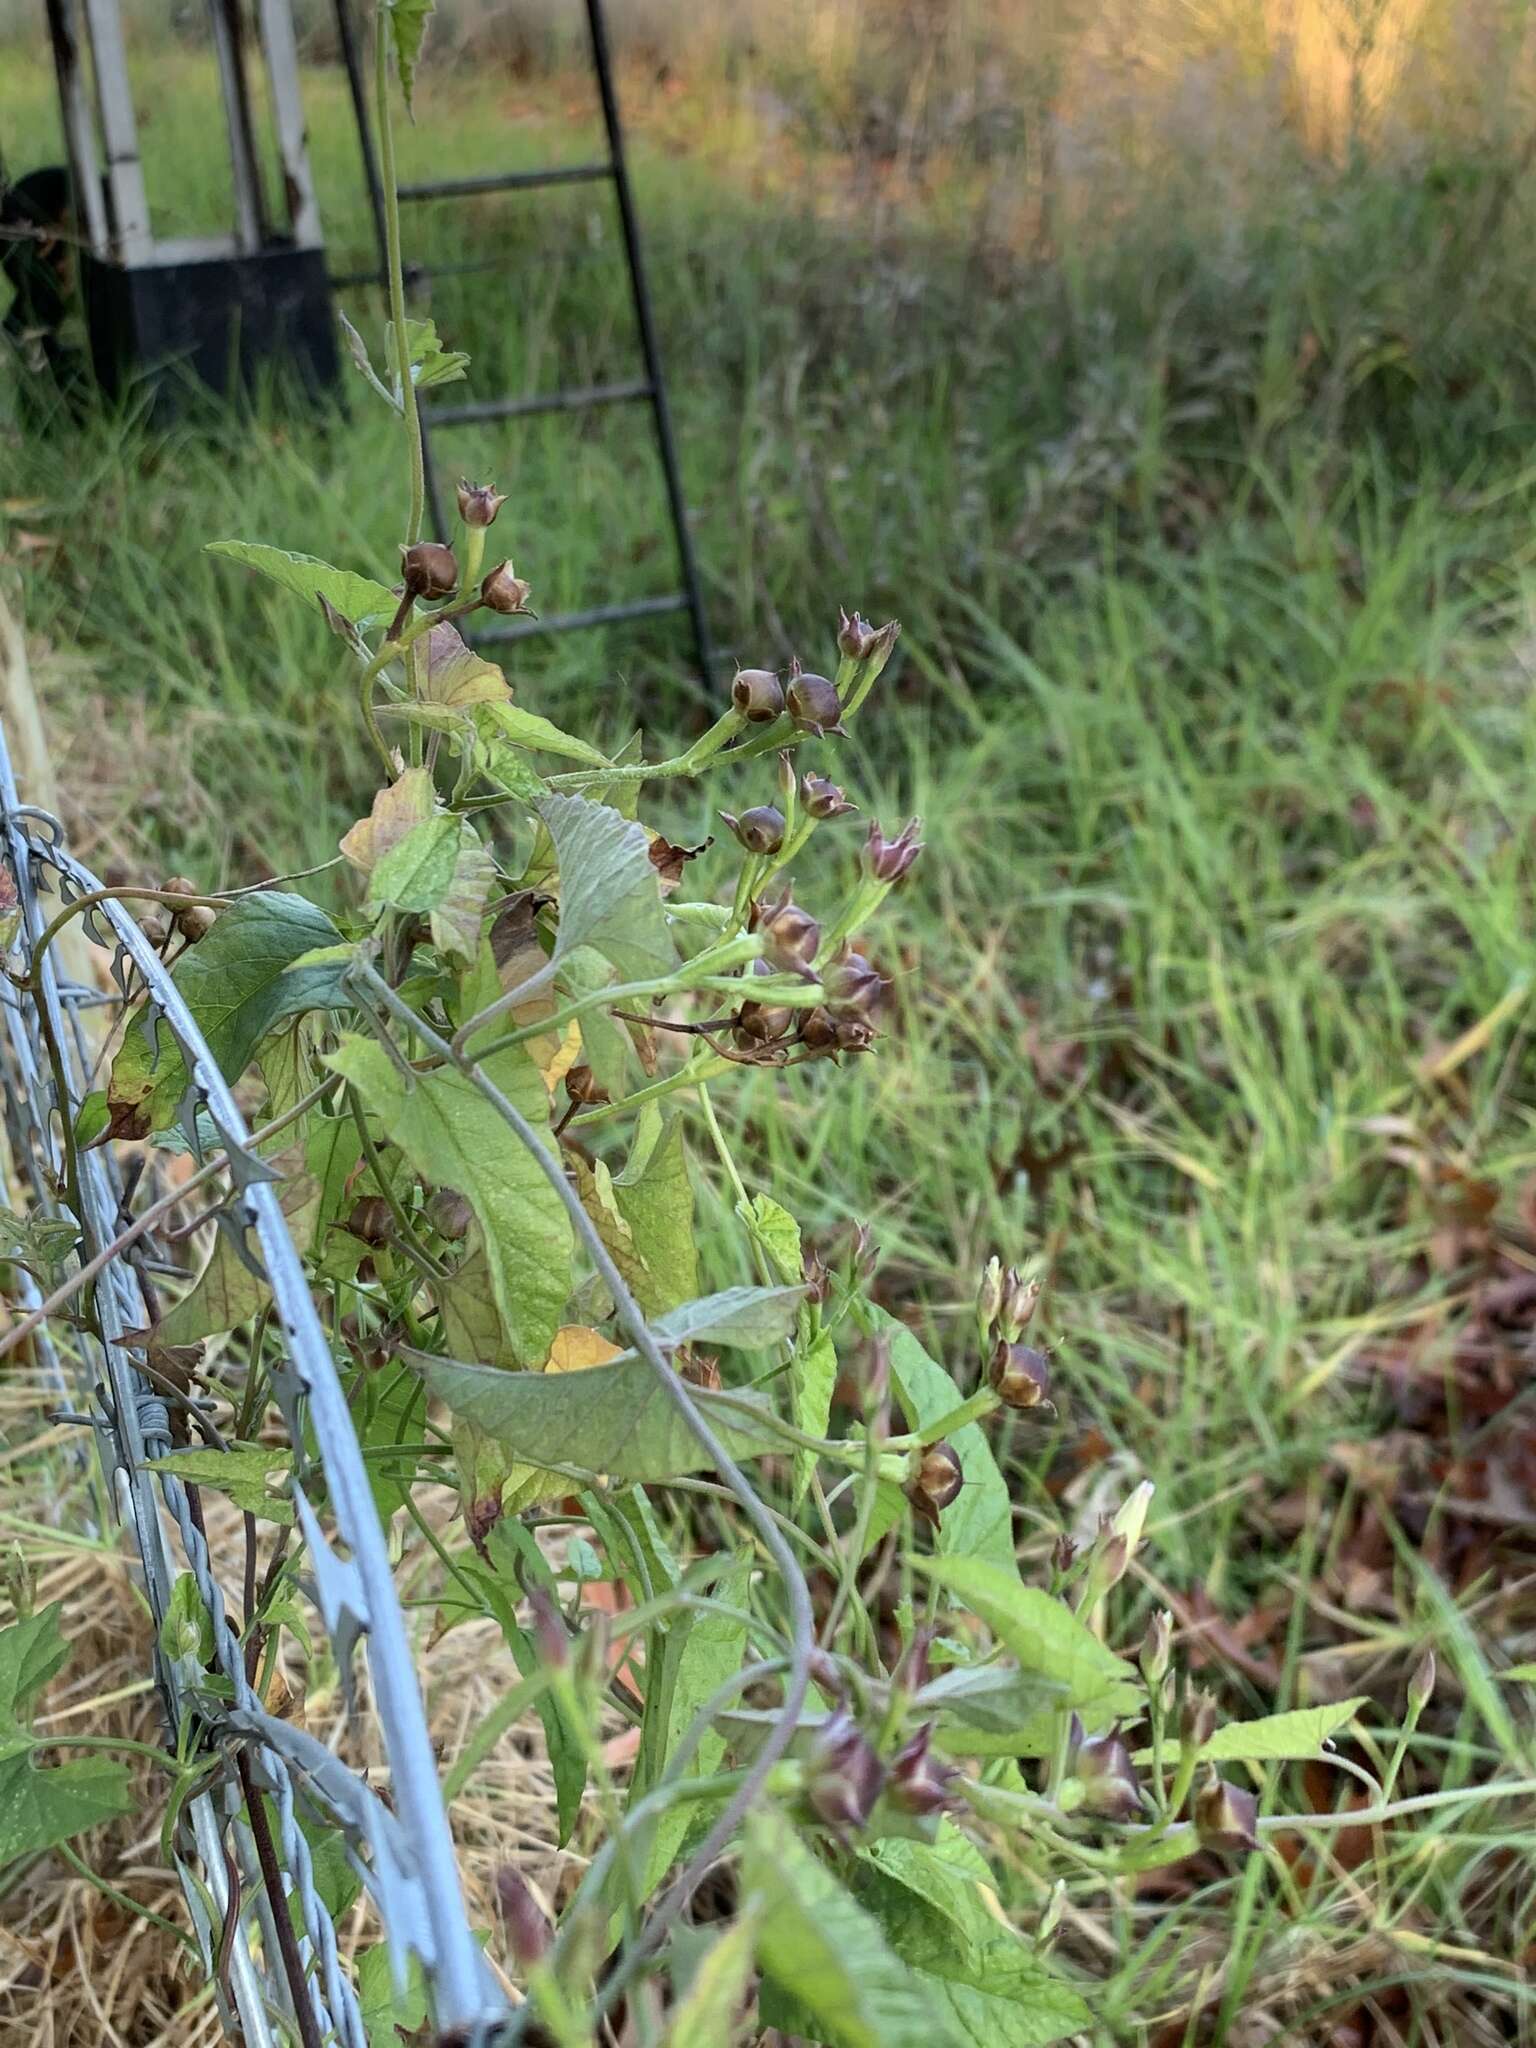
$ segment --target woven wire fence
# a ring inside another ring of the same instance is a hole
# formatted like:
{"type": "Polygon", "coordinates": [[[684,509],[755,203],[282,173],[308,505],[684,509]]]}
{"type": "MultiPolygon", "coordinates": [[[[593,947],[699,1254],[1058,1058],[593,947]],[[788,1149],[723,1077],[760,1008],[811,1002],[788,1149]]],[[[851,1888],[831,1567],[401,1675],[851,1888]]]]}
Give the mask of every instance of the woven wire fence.
{"type": "Polygon", "coordinates": [[[0,725],[0,856],[15,892],[20,925],[1,985],[0,1073],[13,1182],[33,1217],[63,1221],[76,1234],[73,1285],[94,1310],[87,1327],[51,1328],[38,1285],[17,1266],[16,1309],[40,1317],[31,1337],[43,1374],[94,1436],[111,1507],[136,1555],[155,1629],[146,1644],[171,1749],[190,1744],[215,1766],[178,1816],[173,1843],[177,1872],[226,2032],[249,2047],[369,2048],[359,2000],[318,1889],[303,1824],[339,1835],[384,1927],[400,1989],[413,1956],[424,1973],[440,2040],[457,2048],[488,2048],[503,2035],[508,2008],[469,1928],[417,1678],[376,1506],[342,1386],[272,1182],[234,1096],[158,954],[132,915],[68,850],[57,818],[22,802],[0,725]],[[99,1008],[118,1013],[132,998],[158,1019],[162,1055],[174,1044],[189,1076],[179,1121],[200,1168],[221,1155],[219,1225],[268,1282],[282,1350],[273,1385],[295,1459],[293,1500],[307,1555],[305,1583],[327,1630],[345,1683],[360,1644],[389,1765],[389,1805],[322,1742],[264,1711],[209,1550],[196,1491],[152,1465],[193,1429],[206,1446],[224,1447],[207,1406],[155,1376],[143,1346],[153,1309],[150,1274],[170,1262],[152,1173],[125,1174],[113,1147],[67,1144],[92,1083],[99,1008]],[[160,1626],[181,1583],[195,1589],[223,1684],[212,1688],[199,1658],[167,1655],[160,1626]],[[76,920],[100,952],[102,987],[69,978],[57,943],[38,948],[59,910],[90,897],[76,920]],[[321,1524],[308,1494],[328,1500],[334,1538],[321,1524]]]}

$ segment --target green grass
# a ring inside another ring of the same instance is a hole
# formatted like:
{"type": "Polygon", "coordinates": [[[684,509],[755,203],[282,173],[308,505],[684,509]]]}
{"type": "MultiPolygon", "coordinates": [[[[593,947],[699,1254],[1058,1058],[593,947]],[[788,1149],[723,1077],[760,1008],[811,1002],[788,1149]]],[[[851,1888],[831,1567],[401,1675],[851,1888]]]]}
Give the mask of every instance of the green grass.
{"type": "MultiPolygon", "coordinates": [[[[928,851],[878,934],[898,1002],[875,1059],[720,1089],[748,1173],[822,1232],[855,1218],[873,1227],[888,1300],[915,1313],[964,1379],[971,1289],[988,1253],[1049,1256],[1062,1427],[1017,1427],[1011,1457],[1026,1526],[1056,1497],[1087,1522],[1145,1475],[1158,1484],[1145,1600],[1202,1598],[1235,1628],[1262,1609],[1269,1679],[1216,1654],[1208,1677],[1230,1702],[1262,1710],[1363,1689],[1390,1732],[1419,1648],[1434,1641],[1444,1676],[1404,1778],[1409,1791],[1531,1770],[1530,1691],[1489,1676],[1531,1650],[1529,1532],[1492,1523],[1484,1554],[1457,1547],[1442,1474],[1389,1484],[1361,1456],[1407,1415],[1391,1367],[1443,1392],[1483,1268],[1470,1235],[1446,1250],[1458,1171],[1496,1186],[1495,1234],[1514,1268],[1536,1255],[1520,1206],[1536,1167],[1529,995],[1536,818],[1530,652],[1529,281],[1511,261],[1484,302],[1476,276],[1517,247],[1524,197],[1498,215],[1499,246],[1466,247],[1493,183],[1317,171],[1278,214],[1237,220],[1222,255],[1150,215],[1048,264],[990,272],[940,203],[868,238],[837,200],[838,163],[793,177],[735,102],[657,113],[637,156],[697,529],[720,644],[745,660],[826,659],[837,603],[904,620],[899,670],[834,772],[887,827],[920,812],[928,851]],[[1488,1035],[1436,1079],[1435,1057],[1487,1018],[1488,1035]]],[[[370,775],[333,645],[300,610],[200,554],[215,537],[266,539],[388,575],[400,517],[399,437],[354,388],[350,418],[305,423],[268,394],[251,419],[199,421],[155,437],[130,420],[4,437],[11,544],[73,797],[101,854],[219,882],[323,861],[367,798],[370,775]]],[[[1528,1994],[1506,1964],[1530,1942],[1528,1808],[1440,1809],[1385,1837],[1364,1866],[1253,1867],[1177,1898],[1081,1896],[1109,1941],[1073,1946],[1107,1980],[1106,2041],[1242,2041],[1240,2010],[1319,2043],[1372,1985],[1399,2041],[1525,2039],[1528,1994]]],[[[511,283],[442,286],[431,308],[483,391],[625,374],[631,343],[615,229],[587,197],[412,219],[437,256],[498,248],[511,283]]],[[[447,456],[513,494],[497,528],[547,611],[658,587],[671,567],[642,420],[500,429],[447,456]]],[[[536,642],[511,665],[520,700],[610,739],[687,724],[675,630],[536,642]]],[[[408,144],[405,176],[585,149],[588,136],[543,114],[507,128],[501,88],[449,79],[408,144]]],[[[145,81],[171,147],[155,177],[180,226],[217,187],[175,62],[145,81]]],[[[327,75],[311,90],[316,152],[339,262],[364,252],[337,86],[327,75]]],[[[830,900],[862,829],[852,820],[820,833],[801,899],[830,900]]],[[[47,81],[13,66],[0,86],[0,128],[40,134],[47,81]]],[[[702,794],[657,821],[692,844],[713,824],[702,794]]],[[[729,1194],[711,1185],[704,1206],[723,1263],[729,1194]]],[[[718,800],[766,801],[768,773],[718,800]]],[[[1526,1371],[1516,1331],[1499,1370],[1526,1371]]]]}

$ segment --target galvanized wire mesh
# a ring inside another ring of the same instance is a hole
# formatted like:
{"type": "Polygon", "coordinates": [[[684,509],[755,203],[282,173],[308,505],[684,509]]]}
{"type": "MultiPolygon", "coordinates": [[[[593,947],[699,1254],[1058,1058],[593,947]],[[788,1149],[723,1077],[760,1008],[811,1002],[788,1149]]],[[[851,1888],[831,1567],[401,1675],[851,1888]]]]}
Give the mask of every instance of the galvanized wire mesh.
{"type": "MultiPolygon", "coordinates": [[[[417,1679],[375,1503],[341,1383],[268,1169],[253,1151],[243,1113],[161,959],[123,903],[107,897],[78,913],[103,960],[102,989],[66,975],[56,945],[37,951],[51,916],[103,887],[68,851],[57,819],[22,803],[0,726],[0,854],[19,895],[20,929],[1,984],[0,1075],[13,1176],[33,1214],[68,1220],[78,1231],[75,1266],[101,1261],[91,1292],[93,1329],[72,1322],[63,1341],[43,1322],[33,1337],[41,1367],[93,1432],[112,1508],[137,1554],[156,1633],[146,1643],[172,1746],[186,1734],[220,1764],[177,1821],[174,1853],[187,1905],[227,2031],[250,2048],[276,2048],[290,2040],[369,2048],[358,1999],[316,1884],[304,1824],[338,1832],[377,1909],[401,1983],[412,1955],[421,1962],[441,2036],[464,2048],[491,2048],[508,2010],[468,1925],[417,1679]],[[131,1199],[112,1147],[65,1146],[92,1083],[91,1009],[146,999],[190,1076],[180,1121],[199,1157],[211,1130],[225,1157],[226,1217],[242,1244],[249,1230],[271,1293],[283,1357],[273,1385],[296,1460],[294,1496],[311,1589],[345,1678],[361,1640],[389,1765],[389,1806],[317,1738],[268,1714],[253,1688],[192,1496],[180,1480],[148,1465],[171,1450],[173,1393],[147,1376],[143,1336],[151,1320],[143,1277],[164,1255],[152,1230],[121,1246],[131,1199]],[[241,1770],[266,1798],[287,1908],[293,1912],[303,1972],[300,1999],[293,1997],[241,1782],[241,1770]],[[200,1685],[196,1661],[164,1654],[159,1630],[179,1577],[189,1577],[208,1622],[221,1690],[200,1685]],[[305,1490],[328,1503],[329,1535],[305,1490]],[[29,987],[15,979],[36,963],[29,987]]],[[[18,1269],[22,1313],[42,1306],[37,1286],[18,1269]]]]}

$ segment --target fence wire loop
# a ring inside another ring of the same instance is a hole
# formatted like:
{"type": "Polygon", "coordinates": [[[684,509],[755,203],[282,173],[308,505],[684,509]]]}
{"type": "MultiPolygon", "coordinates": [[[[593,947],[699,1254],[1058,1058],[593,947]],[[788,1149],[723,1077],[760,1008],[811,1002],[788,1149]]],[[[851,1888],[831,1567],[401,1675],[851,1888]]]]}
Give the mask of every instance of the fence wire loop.
{"type": "MultiPolygon", "coordinates": [[[[339,1833],[384,1927],[398,1989],[413,1958],[421,1965],[440,2035],[466,2048],[495,2048],[509,2010],[468,1923],[423,1704],[383,1533],[344,1391],[266,1163],[255,1152],[239,1105],[169,972],[125,905],[108,897],[76,919],[100,948],[115,996],[71,980],[49,946],[28,986],[19,985],[57,908],[103,888],[69,852],[59,818],[21,800],[0,725],[0,852],[17,892],[20,928],[0,979],[0,1069],[13,1190],[33,1214],[76,1225],[79,1265],[109,1252],[94,1284],[94,1328],[71,1327],[66,1343],[45,1321],[33,1332],[33,1354],[68,1420],[90,1425],[115,1509],[135,1549],[155,1630],[147,1648],[172,1745],[188,1736],[223,1767],[186,1806],[175,1832],[178,1877],[226,2033],[249,2048],[282,2048],[294,2039],[369,2048],[362,2010],[317,1883],[304,1824],[339,1833]],[[307,1552],[307,1578],[352,1704],[353,1654],[361,1643],[389,1766],[391,1807],[315,1737],[269,1714],[254,1690],[194,1502],[180,1478],[149,1463],[175,1450],[179,1412],[215,1450],[224,1443],[197,1401],[154,1383],[143,1345],[154,1320],[140,1265],[166,1264],[153,1236],[108,1252],[130,1216],[140,1168],[127,1180],[112,1147],[67,1147],[93,1080],[92,1040],[82,1021],[92,1008],[146,1000],[165,1056],[173,1045],[188,1073],[180,1123],[199,1165],[211,1156],[210,1135],[225,1155],[230,1197],[213,1220],[270,1290],[284,1355],[274,1388],[300,1467],[308,1431],[318,1463],[295,1474],[294,1507],[307,1552]],[[160,1629],[178,1580],[189,1577],[205,1614],[221,1689],[160,1650],[160,1629]],[[297,2010],[264,1875],[262,1846],[274,1852],[303,1970],[297,2010]],[[321,1474],[341,1555],[300,1482],[321,1474]],[[257,1841],[241,1784],[258,1787],[272,1839],[257,1841]]],[[[17,1267],[16,1306],[25,1315],[42,1306],[37,1282],[17,1267]]]]}

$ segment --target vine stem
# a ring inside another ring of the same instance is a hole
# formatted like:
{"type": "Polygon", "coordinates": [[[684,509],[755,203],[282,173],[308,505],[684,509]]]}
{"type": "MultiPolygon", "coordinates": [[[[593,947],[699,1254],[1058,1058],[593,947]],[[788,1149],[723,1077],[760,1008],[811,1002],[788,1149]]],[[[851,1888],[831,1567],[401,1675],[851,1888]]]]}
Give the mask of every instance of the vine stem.
{"type": "Polygon", "coordinates": [[[407,337],[396,162],[389,83],[389,32],[386,0],[376,0],[376,118],[379,132],[389,296],[396,368],[409,447],[411,470],[411,498],[406,540],[408,545],[419,540],[425,505],[425,473],[417,395],[411,373],[410,350],[407,337]]]}
{"type": "Polygon", "coordinates": [[[705,1452],[781,1574],[789,1607],[791,1652],[779,1717],[742,1781],[692,1857],[659,1902],[636,1937],[636,1953],[651,1949],[686,1905],[759,1796],[775,1764],[787,1750],[808,1691],[811,1659],[815,1648],[815,1621],[809,1588],[798,1561],[772,1517],[703,1414],[687,1386],[663,1354],[645,1316],[556,1157],[541,1140],[535,1128],[464,1052],[459,1052],[425,1023],[366,961],[358,959],[352,972],[363,978],[377,1001],[430,1048],[450,1061],[497,1112],[529,1152],[567,1212],[574,1231],[613,1300],[618,1321],[705,1452]]]}

